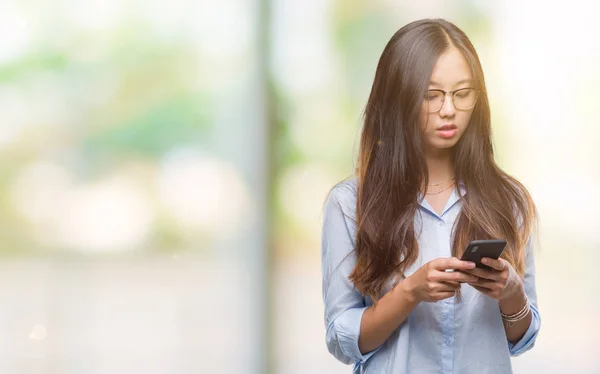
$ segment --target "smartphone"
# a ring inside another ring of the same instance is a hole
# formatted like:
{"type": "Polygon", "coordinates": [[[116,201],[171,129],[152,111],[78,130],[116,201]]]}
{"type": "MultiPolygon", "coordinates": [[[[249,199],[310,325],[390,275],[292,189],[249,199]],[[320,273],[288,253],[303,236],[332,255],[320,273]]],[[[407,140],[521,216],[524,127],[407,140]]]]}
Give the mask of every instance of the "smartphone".
{"type": "Polygon", "coordinates": [[[481,263],[481,258],[486,257],[498,259],[502,253],[506,245],[506,241],[502,239],[497,239],[493,240],[474,240],[469,243],[460,260],[474,262],[478,268],[491,269],[490,267],[481,263]]]}

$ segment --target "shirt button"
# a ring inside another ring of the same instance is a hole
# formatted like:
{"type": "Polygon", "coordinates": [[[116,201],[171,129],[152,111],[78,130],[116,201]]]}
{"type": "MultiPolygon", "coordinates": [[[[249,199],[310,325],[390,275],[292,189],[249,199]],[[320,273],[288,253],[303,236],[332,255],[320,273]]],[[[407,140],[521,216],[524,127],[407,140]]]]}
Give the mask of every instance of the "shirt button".
{"type": "Polygon", "coordinates": [[[444,342],[445,346],[449,347],[450,346],[450,342],[447,338],[444,342]]]}
{"type": "Polygon", "coordinates": [[[439,223],[439,226],[443,226],[444,224],[443,220],[442,222],[441,220],[439,223]]]}

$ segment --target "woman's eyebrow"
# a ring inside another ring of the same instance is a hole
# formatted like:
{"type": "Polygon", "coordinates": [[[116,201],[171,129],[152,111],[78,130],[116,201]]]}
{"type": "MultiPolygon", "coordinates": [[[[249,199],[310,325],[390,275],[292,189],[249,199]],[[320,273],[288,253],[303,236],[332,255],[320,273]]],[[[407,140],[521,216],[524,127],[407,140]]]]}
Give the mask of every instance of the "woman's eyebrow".
{"type": "MultiPolygon", "coordinates": [[[[455,87],[465,83],[472,83],[472,79],[463,79],[455,83],[453,87],[455,87]]],[[[429,82],[431,86],[432,85],[441,86],[443,85],[439,83],[432,80],[432,81],[429,82]]]]}

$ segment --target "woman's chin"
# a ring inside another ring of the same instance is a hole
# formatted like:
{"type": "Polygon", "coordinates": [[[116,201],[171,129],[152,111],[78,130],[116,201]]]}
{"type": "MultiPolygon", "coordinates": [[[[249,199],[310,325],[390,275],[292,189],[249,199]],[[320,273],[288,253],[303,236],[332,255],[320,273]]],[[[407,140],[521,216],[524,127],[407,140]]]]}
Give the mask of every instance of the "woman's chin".
{"type": "Polygon", "coordinates": [[[446,139],[437,139],[429,144],[429,148],[434,149],[442,150],[451,148],[455,146],[458,141],[458,137],[454,137],[456,138],[446,139]]]}

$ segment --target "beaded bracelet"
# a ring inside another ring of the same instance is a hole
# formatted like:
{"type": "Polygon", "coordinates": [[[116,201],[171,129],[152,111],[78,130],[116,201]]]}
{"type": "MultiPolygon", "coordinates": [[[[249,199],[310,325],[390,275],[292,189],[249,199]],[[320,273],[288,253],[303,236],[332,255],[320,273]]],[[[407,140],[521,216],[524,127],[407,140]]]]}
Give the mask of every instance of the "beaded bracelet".
{"type": "Polygon", "coordinates": [[[525,304],[523,308],[519,311],[513,314],[508,315],[501,312],[502,319],[507,323],[509,327],[513,326],[516,323],[526,318],[530,311],[530,304],[527,296],[525,294],[525,304]]]}

